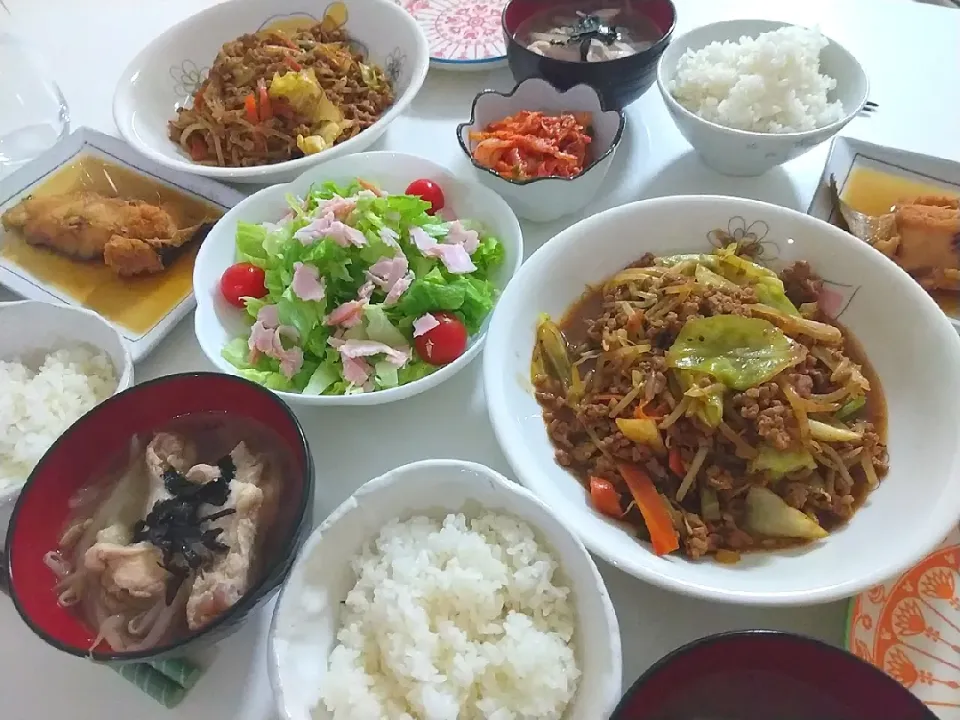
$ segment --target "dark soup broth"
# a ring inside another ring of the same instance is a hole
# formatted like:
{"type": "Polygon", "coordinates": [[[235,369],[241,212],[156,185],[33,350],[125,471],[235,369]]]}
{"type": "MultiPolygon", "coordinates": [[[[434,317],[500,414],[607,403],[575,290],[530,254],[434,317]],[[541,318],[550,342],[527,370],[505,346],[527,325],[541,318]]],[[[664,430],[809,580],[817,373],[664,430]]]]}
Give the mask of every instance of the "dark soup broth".
{"type": "Polygon", "coordinates": [[[70,515],[57,546],[44,557],[57,580],[54,591],[61,605],[73,608],[95,636],[91,650],[105,640],[113,652],[147,650],[201,629],[235,605],[261,579],[278,552],[283,539],[279,530],[290,525],[294,509],[279,502],[285,480],[293,471],[293,461],[281,438],[271,429],[253,420],[213,412],[183,416],[151,432],[131,437],[127,447],[70,499],[70,515]]]}
{"type": "Polygon", "coordinates": [[[521,23],[514,34],[516,40],[532,51],[549,58],[574,62],[595,62],[613,60],[630,56],[647,50],[662,37],[663,33],[652,20],[632,7],[631,2],[591,2],[576,4],[564,4],[536,13],[521,23]]]}

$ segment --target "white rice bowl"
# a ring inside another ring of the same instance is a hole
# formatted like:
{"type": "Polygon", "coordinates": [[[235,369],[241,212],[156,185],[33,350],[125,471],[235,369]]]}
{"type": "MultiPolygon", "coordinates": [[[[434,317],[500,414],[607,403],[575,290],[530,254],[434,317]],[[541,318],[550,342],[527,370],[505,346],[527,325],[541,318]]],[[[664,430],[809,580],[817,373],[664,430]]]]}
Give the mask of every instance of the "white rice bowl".
{"type": "Polygon", "coordinates": [[[723,126],[752,132],[771,133],[794,133],[818,129],[841,120],[846,113],[840,100],[831,101],[829,96],[837,87],[836,79],[820,73],[820,53],[830,43],[818,30],[794,26],[786,26],[754,37],[744,36],[737,41],[712,42],[699,49],[688,48],[678,60],[673,78],[668,83],[668,91],[685,108],[703,119],[723,126]]]}
{"type": "Polygon", "coordinates": [[[406,465],[366,484],[317,528],[300,553],[276,608],[270,635],[271,675],[282,718],[289,720],[472,720],[479,717],[495,720],[592,720],[609,715],[620,698],[621,668],[619,632],[613,608],[598,571],[581,544],[532,494],[483,466],[452,460],[434,460],[406,465]]]}
{"type": "Polygon", "coordinates": [[[18,360],[0,361],[0,488],[0,492],[22,486],[41,457],[59,436],[79,418],[115,392],[118,384],[117,373],[108,355],[88,346],[74,345],[46,353],[38,363],[18,360]]]}

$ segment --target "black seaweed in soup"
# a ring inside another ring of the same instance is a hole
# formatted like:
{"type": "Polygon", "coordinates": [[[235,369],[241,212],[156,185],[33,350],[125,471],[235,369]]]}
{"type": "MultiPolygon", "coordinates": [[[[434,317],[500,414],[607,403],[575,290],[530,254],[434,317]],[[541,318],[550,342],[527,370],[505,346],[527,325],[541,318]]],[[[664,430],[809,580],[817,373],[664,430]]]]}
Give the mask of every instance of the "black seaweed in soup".
{"type": "Polygon", "coordinates": [[[647,50],[664,35],[648,17],[638,12],[627,2],[615,3],[589,3],[564,4],[536,13],[521,23],[514,34],[516,40],[534,52],[550,58],[573,62],[601,62],[627,57],[647,50]]]}

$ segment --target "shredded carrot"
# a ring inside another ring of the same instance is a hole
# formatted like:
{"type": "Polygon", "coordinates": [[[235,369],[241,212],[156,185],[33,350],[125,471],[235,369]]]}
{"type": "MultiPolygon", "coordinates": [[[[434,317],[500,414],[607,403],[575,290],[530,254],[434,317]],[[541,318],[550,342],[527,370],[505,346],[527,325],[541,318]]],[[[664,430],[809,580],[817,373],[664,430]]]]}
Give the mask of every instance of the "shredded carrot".
{"type": "Polygon", "coordinates": [[[589,132],[591,117],[589,113],[563,113],[554,116],[538,111],[524,110],[487,126],[483,131],[470,133],[470,141],[474,144],[472,155],[475,160],[506,178],[519,180],[541,177],[573,177],[583,172],[587,163],[588,149],[591,139],[589,132]]]}
{"type": "Polygon", "coordinates": [[[636,465],[620,464],[618,468],[628,487],[649,531],[654,551],[657,555],[665,555],[679,549],[679,538],[668,511],[665,498],[659,493],[647,473],[636,465]]]}
{"type": "Polygon", "coordinates": [[[678,446],[674,445],[670,450],[668,460],[669,468],[677,477],[682,478],[686,475],[686,470],[684,467],[679,448],[678,446]]]}

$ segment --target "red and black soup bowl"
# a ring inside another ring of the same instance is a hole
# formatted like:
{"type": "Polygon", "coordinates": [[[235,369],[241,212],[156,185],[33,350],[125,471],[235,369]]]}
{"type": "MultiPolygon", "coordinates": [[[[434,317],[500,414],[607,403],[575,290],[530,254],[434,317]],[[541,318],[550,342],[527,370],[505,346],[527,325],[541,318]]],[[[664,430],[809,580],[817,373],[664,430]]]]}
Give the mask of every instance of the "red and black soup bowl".
{"type": "Polygon", "coordinates": [[[556,9],[575,7],[574,4],[552,0],[510,0],[504,9],[501,18],[509,67],[517,83],[532,77],[545,79],[562,92],[576,85],[585,84],[595,89],[606,110],[621,110],[638,98],[655,82],[657,65],[660,57],[671,41],[676,23],[676,8],[671,0],[625,0],[633,12],[642,16],[659,31],[659,36],[648,49],[632,55],[611,60],[596,62],[578,62],[546,57],[530,49],[515,36],[527,20],[556,9]]]}
{"type": "Polygon", "coordinates": [[[103,402],[72,425],[44,455],[25,484],[12,513],[0,570],[0,584],[11,597],[18,613],[35,634],[56,648],[73,655],[109,662],[143,661],[182,655],[199,646],[211,644],[231,633],[266,600],[283,581],[301,543],[312,528],[314,470],[308,443],[296,416],[273,392],[239,377],[203,372],[173,375],[139,384],[103,402]],[[85,624],[74,609],[60,606],[55,589],[58,580],[43,558],[48,551],[55,550],[71,511],[69,505],[79,490],[98,481],[109,464],[128,449],[133,435],[144,435],[164,427],[176,419],[198,414],[240,419],[269,428],[288,469],[282,479],[278,509],[264,554],[262,575],[238,602],[200,629],[145,650],[115,653],[105,642],[90,650],[98,632],[85,624]]]}
{"type": "Polygon", "coordinates": [[[919,700],[897,682],[875,667],[845,651],[811,638],[773,631],[756,630],[726,633],[702,638],[676,650],[659,661],[635,682],[612,715],[611,720],[935,720],[936,716],[919,700]]]}

